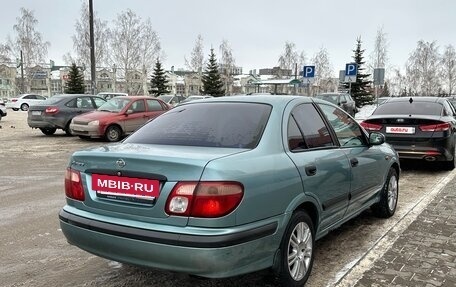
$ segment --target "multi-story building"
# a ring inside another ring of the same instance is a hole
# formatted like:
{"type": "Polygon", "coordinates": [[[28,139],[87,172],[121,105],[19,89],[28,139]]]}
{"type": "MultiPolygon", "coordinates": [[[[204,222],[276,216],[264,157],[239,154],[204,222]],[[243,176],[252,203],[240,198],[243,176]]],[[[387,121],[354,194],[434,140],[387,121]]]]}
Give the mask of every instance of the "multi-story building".
{"type": "Polygon", "coordinates": [[[16,96],[16,75],[17,71],[15,66],[10,66],[3,64],[1,65],[0,66],[0,98],[8,98],[16,96]]]}

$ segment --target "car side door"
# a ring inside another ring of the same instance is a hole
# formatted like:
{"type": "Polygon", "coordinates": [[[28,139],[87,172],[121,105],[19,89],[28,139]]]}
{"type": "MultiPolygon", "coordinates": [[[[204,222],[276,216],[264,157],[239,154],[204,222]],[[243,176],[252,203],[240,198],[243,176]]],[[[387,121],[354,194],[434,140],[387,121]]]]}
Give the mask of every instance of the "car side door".
{"type": "Polygon", "coordinates": [[[349,162],[346,153],[337,146],[337,142],[322,116],[317,109],[312,103],[304,103],[293,108],[288,119],[288,148],[287,153],[294,163],[299,171],[302,181],[305,193],[314,198],[318,202],[321,213],[319,227],[321,231],[330,227],[342,219],[347,209],[351,178],[349,162]]]}
{"type": "Polygon", "coordinates": [[[385,174],[378,173],[379,170],[389,170],[385,167],[388,163],[380,146],[370,146],[368,142],[368,138],[365,132],[358,124],[358,123],[338,108],[328,104],[322,103],[317,104],[325,116],[328,122],[332,127],[335,133],[341,149],[345,153],[349,160],[351,171],[351,186],[349,194],[349,206],[347,210],[347,216],[360,210],[369,202],[373,200],[377,193],[383,186],[385,174]]]}
{"type": "Polygon", "coordinates": [[[144,99],[139,99],[132,101],[126,112],[126,114],[123,118],[124,124],[124,129],[125,133],[131,133],[133,132],[144,124],[148,121],[148,117],[144,99]]]}

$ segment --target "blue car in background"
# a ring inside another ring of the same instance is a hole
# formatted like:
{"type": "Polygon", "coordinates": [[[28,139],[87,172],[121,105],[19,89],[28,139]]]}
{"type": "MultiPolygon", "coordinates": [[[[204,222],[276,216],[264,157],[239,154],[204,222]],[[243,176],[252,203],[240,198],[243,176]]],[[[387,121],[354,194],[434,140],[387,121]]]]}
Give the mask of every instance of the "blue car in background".
{"type": "Polygon", "coordinates": [[[377,216],[385,218],[394,215],[397,204],[400,169],[398,157],[381,133],[367,133],[349,115],[333,104],[319,99],[297,96],[256,96],[252,95],[204,99],[182,104],[149,122],[120,143],[91,148],[75,152],[70,159],[65,178],[66,205],[59,212],[60,226],[69,243],[96,255],[121,262],[214,278],[228,277],[268,268],[275,272],[278,284],[285,286],[303,286],[311,273],[315,251],[315,241],[370,207],[377,216]]]}

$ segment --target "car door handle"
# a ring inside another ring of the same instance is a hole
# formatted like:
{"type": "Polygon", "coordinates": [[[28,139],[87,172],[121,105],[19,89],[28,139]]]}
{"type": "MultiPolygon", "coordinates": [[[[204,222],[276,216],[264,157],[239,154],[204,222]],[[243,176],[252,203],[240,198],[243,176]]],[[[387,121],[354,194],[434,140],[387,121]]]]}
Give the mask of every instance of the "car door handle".
{"type": "Polygon", "coordinates": [[[312,176],[316,174],[317,170],[316,166],[313,164],[309,164],[311,165],[306,165],[305,167],[305,171],[308,176],[312,176]]]}
{"type": "Polygon", "coordinates": [[[358,166],[359,162],[357,159],[358,158],[352,158],[351,160],[350,158],[350,163],[352,167],[354,167],[358,166]]]}

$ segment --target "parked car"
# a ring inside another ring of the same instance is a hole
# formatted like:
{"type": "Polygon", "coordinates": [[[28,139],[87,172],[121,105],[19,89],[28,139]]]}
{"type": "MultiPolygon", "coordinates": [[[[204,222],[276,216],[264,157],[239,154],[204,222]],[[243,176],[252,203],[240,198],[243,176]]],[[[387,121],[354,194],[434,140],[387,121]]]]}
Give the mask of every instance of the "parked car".
{"type": "Polygon", "coordinates": [[[0,121],[2,118],[3,117],[7,116],[7,110],[5,106],[6,105],[1,105],[0,103],[0,121]]]}
{"type": "Polygon", "coordinates": [[[128,94],[126,93],[109,92],[108,92],[101,92],[96,95],[103,98],[106,100],[108,100],[114,97],[121,96],[128,96],[128,94]]]}
{"type": "Polygon", "coordinates": [[[70,124],[73,117],[96,109],[107,101],[102,98],[97,96],[82,94],[64,94],[60,95],[56,95],[39,104],[31,106],[28,111],[28,119],[27,117],[28,125],[32,128],[39,128],[44,135],[51,135],[55,133],[57,129],[62,129],[69,135],[71,135],[70,124]]]}
{"type": "Polygon", "coordinates": [[[208,95],[193,95],[186,98],[186,99],[180,102],[180,104],[190,102],[196,100],[204,99],[208,98],[212,98],[212,96],[208,95]]]}
{"type": "Polygon", "coordinates": [[[173,107],[186,99],[184,96],[178,95],[161,95],[156,98],[160,99],[172,107],[173,107]]]}
{"type": "Polygon", "coordinates": [[[321,94],[316,95],[316,99],[317,98],[328,101],[340,107],[349,114],[353,117],[354,117],[357,110],[355,102],[349,93],[323,93],[321,94]]]}
{"type": "Polygon", "coordinates": [[[121,140],[123,136],[130,134],[149,120],[154,118],[170,109],[168,105],[161,100],[147,96],[118,96],[109,100],[96,110],[73,118],[70,127],[72,134],[80,136],[82,138],[99,138],[103,137],[107,140],[113,142],[121,140]]]}
{"type": "Polygon", "coordinates": [[[10,108],[14,111],[18,111],[20,109],[23,111],[27,111],[31,105],[37,104],[41,103],[46,100],[46,97],[34,94],[22,94],[18,96],[19,97],[9,99],[9,100],[6,104],[6,108],[10,108]]]}
{"type": "Polygon", "coordinates": [[[443,162],[444,167],[450,170],[454,169],[455,165],[455,150],[456,112],[454,108],[446,98],[434,97],[405,97],[401,98],[392,98],[385,102],[376,109],[371,116],[364,120],[361,124],[366,130],[385,133],[386,141],[392,145],[399,154],[401,159],[407,159],[433,161],[443,162]]]}
{"type": "Polygon", "coordinates": [[[228,277],[273,267],[283,286],[303,286],[311,271],[316,247],[315,241],[368,208],[372,208],[375,214],[384,218],[392,216],[396,209],[400,168],[397,154],[380,133],[367,134],[355,121],[339,108],[329,102],[302,96],[233,96],[194,101],[177,107],[149,122],[120,143],[75,152],[70,159],[65,178],[66,204],[59,213],[61,228],[69,243],[94,254],[117,261],[187,273],[210,278],[228,277]]]}

